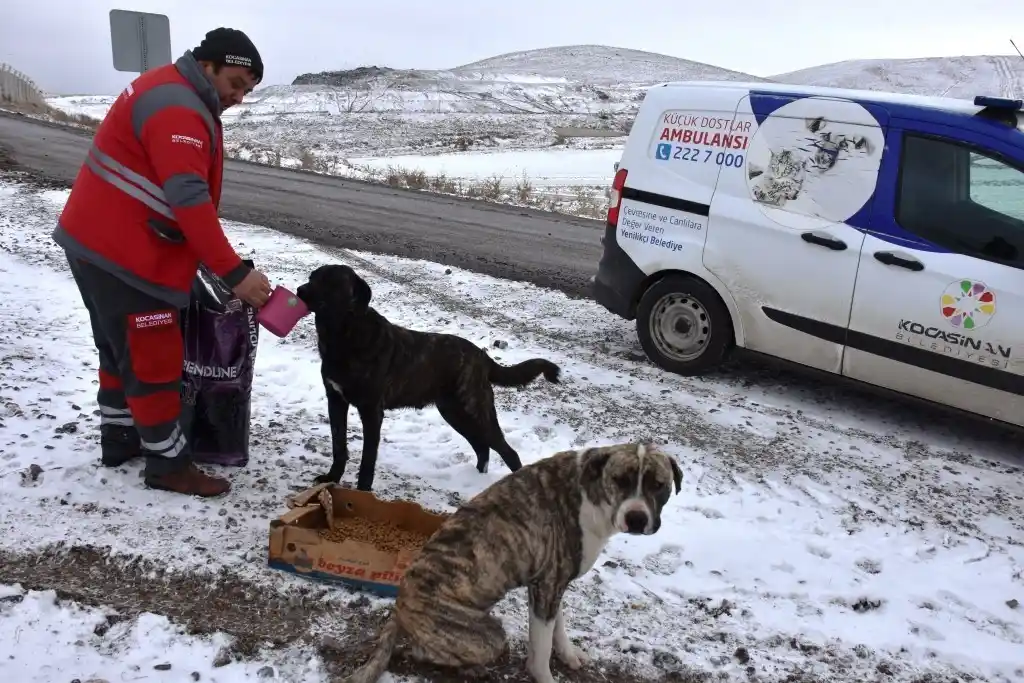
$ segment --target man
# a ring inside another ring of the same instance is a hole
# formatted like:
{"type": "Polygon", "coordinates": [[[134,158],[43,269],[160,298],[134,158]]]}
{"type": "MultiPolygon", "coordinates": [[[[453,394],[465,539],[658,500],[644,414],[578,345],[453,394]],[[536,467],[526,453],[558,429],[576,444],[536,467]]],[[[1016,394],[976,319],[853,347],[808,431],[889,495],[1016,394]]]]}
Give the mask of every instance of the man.
{"type": "Polygon", "coordinates": [[[183,430],[180,390],[184,353],[180,322],[200,261],[210,268],[243,300],[259,308],[269,299],[270,285],[265,275],[246,266],[229,243],[217,218],[223,167],[221,112],[241,101],[263,77],[263,63],[253,43],[240,31],[221,27],[208,33],[202,43],[172,64],[150,70],[132,82],[114,102],[96,133],[53,236],[63,248],[89,314],[99,358],[98,402],[101,416],[101,462],[113,468],[138,455],[146,455],[144,482],[151,487],[190,495],[216,496],[231,489],[228,480],[208,475],[194,466],[183,430]]]}

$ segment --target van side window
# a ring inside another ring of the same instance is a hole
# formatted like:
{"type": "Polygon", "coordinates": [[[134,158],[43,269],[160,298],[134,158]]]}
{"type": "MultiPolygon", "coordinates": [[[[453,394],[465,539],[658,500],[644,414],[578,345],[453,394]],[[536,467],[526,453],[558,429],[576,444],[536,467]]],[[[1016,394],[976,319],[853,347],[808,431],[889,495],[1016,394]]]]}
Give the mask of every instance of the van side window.
{"type": "Polygon", "coordinates": [[[948,140],[906,133],[903,142],[899,189],[896,207],[896,220],[904,228],[922,238],[958,253],[1010,266],[1024,269],[1024,171],[972,147],[948,140]]]}

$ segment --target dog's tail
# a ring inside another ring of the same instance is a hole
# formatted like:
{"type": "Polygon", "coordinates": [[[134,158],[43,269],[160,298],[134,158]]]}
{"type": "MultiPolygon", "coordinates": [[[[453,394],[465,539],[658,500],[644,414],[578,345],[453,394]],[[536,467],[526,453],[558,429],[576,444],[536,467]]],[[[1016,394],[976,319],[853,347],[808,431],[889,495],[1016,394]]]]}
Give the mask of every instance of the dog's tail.
{"type": "Polygon", "coordinates": [[[386,671],[397,642],[399,633],[399,624],[396,616],[393,611],[379,634],[376,645],[370,657],[364,664],[345,679],[345,683],[377,683],[386,671]]]}
{"type": "Polygon", "coordinates": [[[545,359],[533,358],[511,366],[503,366],[492,360],[490,365],[488,379],[493,384],[506,387],[524,387],[543,374],[546,380],[552,383],[558,383],[560,376],[560,367],[554,363],[545,359]]]}

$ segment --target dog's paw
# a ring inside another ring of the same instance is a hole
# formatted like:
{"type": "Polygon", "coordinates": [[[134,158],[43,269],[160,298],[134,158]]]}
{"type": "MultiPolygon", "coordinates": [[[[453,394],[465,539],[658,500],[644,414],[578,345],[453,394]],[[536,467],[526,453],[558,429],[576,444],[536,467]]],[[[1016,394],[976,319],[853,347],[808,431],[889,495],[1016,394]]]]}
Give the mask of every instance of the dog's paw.
{"type": "Polygon", "coordinates": [[[527,664],[527,669],[531,675],[535,683],[556,683],[556,682],[550,670],[550,666],[548,662],[542,662],[532,657],[528,657],[527,664]]]}
{"type": "Polygon", "coordinates": [[[325,484],[325,483],[338,484],[340,481],[341,476],[335,476],[329,472],[328,473],[316,476],[314,479],[314,485],[325,484]]]}
{"type": "Polygon", "coordinates": [[[591,660],[590,656],[584,651],[574,644],[570,644],[566,652],[559,652],[559,656],[562,660],[570,669],[575,670],[579,669],[590,664],[591,660]]]}

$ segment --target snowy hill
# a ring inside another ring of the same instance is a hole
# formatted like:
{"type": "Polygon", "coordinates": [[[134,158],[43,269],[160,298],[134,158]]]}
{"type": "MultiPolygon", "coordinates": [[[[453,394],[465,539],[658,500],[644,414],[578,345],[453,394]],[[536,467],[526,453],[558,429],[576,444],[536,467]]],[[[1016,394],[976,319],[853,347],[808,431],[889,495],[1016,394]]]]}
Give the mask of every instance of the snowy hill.
{"type": "Polygon", "coordinates": [[[430,80],[451,78],[502,81],[608,84],[631,83],[653,83],[676,80],[766,80],[755,76],[703,63],[646,51],[597,45],[575,45],[537,49],[503,54],[448,69],[436,70],[402,70],[373,66],[341,71],[330,71],[298,75],[291,85],[316,85],[349,86],[382,76],[403,80],[420,78],[430,80]]]}
{"type": "Polygon", "coordinates": [[[539,49],[505,54],[445,70],[400,70],[376,66],[298,75],[290,86],[269,86],[246,102],[254,111],[294,109],[301,97],[303,109],[341,113],[380,112],[550,114],[611,114],[635,113],[643,89],[655,83],[676,80],[764,80],[754,76],[709,65],[655,53],[602,46],[586,45],[539,49]]]}
{"type": "Polygon", "coordinates": [[[939,57],[932,58],[853,60],[829,64],[773,76],[770,80],[801,85],[827,86],[955,97],[970,99],[978,95],[1024,97],[1024,60],[1018,55],[984,55],[980,56],[939,57]]]}
{"type": "MultiPolygon", "coordinates": [[[[472,149],[533,149],[563,142],[557,129],[575,127],[626,133],[648,86],[671,80],[764,80],[750,75],[656,53],[601,46],[584,45],[541,49],[506,54],[444,70],[395,69],[379,66],[298,75],[291,85],[273,85],[261,88],[226,116],[232,139],[258,153],[267,147],[282,148],[292,157],[298,147],[314,147],[318,153],[355,156],[456,151],[472,149]]],[[[590,147],[621,143],[621,138],[585,143],[590,147]]]]}
{"type": "MultiPolygon", "coordinates": [[[[337,167],[341,159],[494,151],[578,148],[597,149],[621,146],[646,89],[654,83],[677,80],[765,80],[751,75],[657,53],[604,46],[576,45],[509,53],[443,70],[394,69],[382,65],[299,75],[292,84],[263,86],[224,116],[228,150],[248,158],[270,160],[314,155],[337,167]],[[565,128],[599,129],[606,137],[566,138],[565,128]]],[[[830,64],[774,76],[770,80],[799,84],[833,86],[971,98],[977,94],[1024,96],[1024,61],[1018,56],[971,56],[943,58],[859,60],[830,64]]],[[[76,96],[49,99],[51,106],[100,118],[114,97],[76,96]]]]}
{"type": "Polygon", "coordinates": [[[679,80],[765,80],[757,77],[703,63],[651,52],[597,45],[574,45],[508,53],[461,66],[451,70],[460,74],[477,74],[495,76],[510,74],[534,75],[561,80],[595,84],[622,83],[652,83],[679,80]]]}

